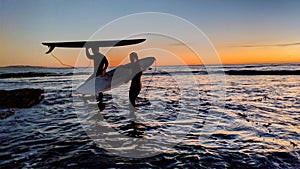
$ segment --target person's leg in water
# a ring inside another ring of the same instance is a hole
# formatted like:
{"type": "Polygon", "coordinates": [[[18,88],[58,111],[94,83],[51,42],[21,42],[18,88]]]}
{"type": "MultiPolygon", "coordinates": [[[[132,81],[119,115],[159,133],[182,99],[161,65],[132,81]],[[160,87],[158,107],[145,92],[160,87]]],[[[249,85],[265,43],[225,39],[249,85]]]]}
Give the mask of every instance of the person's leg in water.
{"type": "Polygon", "coordinates": [[[96,98],[98,102],[98,106],[100,110],[100,111],[104,110],[105,106],[105,104],[103,104],[103,93],[101,92],[97,94],[99,95],[96,97],[96,98]]]}
{"type": "Polygon", "coordinates": [[[99,92],[97,98],[96,96],[97,101],[101,104],[103,103],[103,93],[101,92],[99,92]]]}
{"type": "Polygon", "coordinates": [[[129,101],[130,99],[129,108],[130,112],[129,116],[131,120],[136,121],[136,117],[135,112],[136,111],[135,107],[137,106],[136,103],[136,99],[139,93],[139,89],[138,91],[135,89],[130,88],[129,95],[129,101]]]}
{"type": "Polygon", "coordinates": [[[131,105],[131,106],[136,107],[137,106],[136,103],[136,99],[140,92],[140,89],[130,89],[129,94],[129,98],[131,105]]]}

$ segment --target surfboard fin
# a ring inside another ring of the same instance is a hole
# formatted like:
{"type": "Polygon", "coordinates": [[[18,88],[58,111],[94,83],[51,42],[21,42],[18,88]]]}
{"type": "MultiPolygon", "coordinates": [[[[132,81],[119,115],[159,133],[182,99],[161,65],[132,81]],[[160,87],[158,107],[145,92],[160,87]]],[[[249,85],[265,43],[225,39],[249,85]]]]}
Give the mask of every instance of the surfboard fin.
{"type": "Polygon", "coordinates": [[[46,53],[47,54],[51,53],[53,51],[55,47],[53,46],[49,46],[48,45],[49,49],[46,53]]]}
{"type": "Polygon", "coordinates": [[[49,50],[45,53],[47,54],[52,52],[55,47],[53,46],[49,46],[49,50]]]}

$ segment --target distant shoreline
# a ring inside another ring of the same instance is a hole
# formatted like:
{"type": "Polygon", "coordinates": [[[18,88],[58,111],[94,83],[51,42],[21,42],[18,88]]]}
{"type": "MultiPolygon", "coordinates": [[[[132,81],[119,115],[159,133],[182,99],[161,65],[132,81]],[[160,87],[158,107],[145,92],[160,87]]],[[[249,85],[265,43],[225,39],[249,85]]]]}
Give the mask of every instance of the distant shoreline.
{"type": "MultiPolygon", "coordinates": [[[[154,76],[152,75],[164,76],[168,76],[177,74],[178,75],[192,75],[190,74],[196,75],[223,74],[228,75],[239,76],[251,76],[272,75],[300,75],[300,70],[252,70],[249,69],[245,70],[233,70],[217,71],[209,72],[201,70],[185,71],[176,71],[168,72],[164,71],[158,72],[144,73],[144,75],[149,75],[154,76]]],[[[0,74],[0,79],[15,78],[19,78],[40,77],[45,77],[64,76],[71,76],[75,74],[71,72],[64,73],[58,72],[60,73],[46,72],[20,72],[18,73],[6,73],[0,74]]],[[[74,73],[77,75],[81,74],[82,75],[88,75],[90,74],[80,73],[74,73]]],[[[65,69],[63,68],[58,68],[61,69],[65,69]]]]}
{"type": "MultiPolygon", "coordinates": [[[[227,65],[225,66],[232,65],[275,65],[297,65],[299,64],[300,66],[300,62],[296,63],[251,63],[233,64],[205,64],[208,66],[214,66],[227,65]]],[[[0,66],[0,68],[47,68],[52,69],[50,68],[56,69],[61,68],[68,69],[75,69],[71,67],[60,67],[42,66],[23,65],[11,65],[9,66],[0,66]]],[[[157,67],[172,66],[206,66],[203,64],[192,64],[188,65],[157,65],[157,67]]],[[[74,67],[77,68],[92,68],[92,66],[90,67],[74,67]]],[[[108,66],[112,68],[117,66],[108,66]]]]}

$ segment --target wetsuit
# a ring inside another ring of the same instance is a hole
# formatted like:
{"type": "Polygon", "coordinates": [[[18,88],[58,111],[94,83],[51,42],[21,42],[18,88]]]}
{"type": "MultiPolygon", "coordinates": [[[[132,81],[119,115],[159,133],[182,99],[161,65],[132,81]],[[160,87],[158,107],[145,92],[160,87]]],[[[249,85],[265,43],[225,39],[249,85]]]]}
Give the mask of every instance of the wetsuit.
{"type": "Polygon", "coordinates": [[[99,54],[96,54],[88,56],[89,59],[93,59],[94,61],[94,73],[96,73],[95,76],[99,76],[102,75],[104,69],[107,68],[108,64],[108,61],[106,57],[102,54],[98,53],[99,54]]]}
{"type": "MultiPolygon", "coordinates": [[[[88,80],[89,80],[95,77],[100,76],[102,75],[104,70],[108,67],[108,61],[104,54],[98,53],[94,53],[94,55],[90,55],[87,49],[86,54],[89,59],[95,60],[94,61],[94,71],[93,75],[88,78],[88,80]]],[[[100,104],[102,104],[103,94],[102,92],[98,92],[100,93],[96,93],[97,97],[97,102],[98,100],[100,104]]]]}
{"type": "Polygon", "coordinates": [[[131,84],[129,92],[129,97],[130,101],[133,106],[136,106],[135,101],[141,90],[142,86],[141,80],[142,72],[140,67],[138,63],[133,63],[132,66],[132,75],[134,76],[131,81],[131,84]]]}

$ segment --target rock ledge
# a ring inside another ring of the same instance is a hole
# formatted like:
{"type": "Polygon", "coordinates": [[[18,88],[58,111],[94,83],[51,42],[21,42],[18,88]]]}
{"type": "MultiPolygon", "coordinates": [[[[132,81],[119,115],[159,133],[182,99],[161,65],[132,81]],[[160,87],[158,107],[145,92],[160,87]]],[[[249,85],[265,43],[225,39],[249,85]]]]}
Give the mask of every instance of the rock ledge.
{"type": "Polygon", "coordinates": [[[36,89],[24,88],[25,89],[7,90],[0,90],[0,108],[28,108],[39,103],[44,97],[43,95],[44,91],[45,90],[40,89],[36,89]]]}

